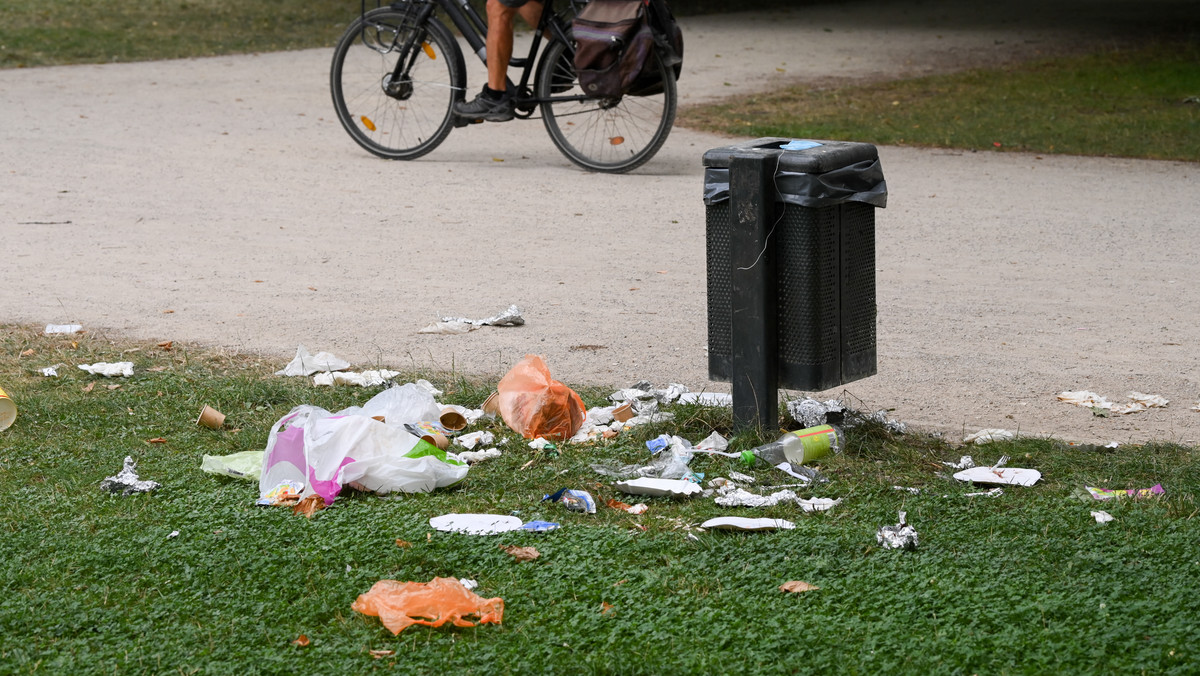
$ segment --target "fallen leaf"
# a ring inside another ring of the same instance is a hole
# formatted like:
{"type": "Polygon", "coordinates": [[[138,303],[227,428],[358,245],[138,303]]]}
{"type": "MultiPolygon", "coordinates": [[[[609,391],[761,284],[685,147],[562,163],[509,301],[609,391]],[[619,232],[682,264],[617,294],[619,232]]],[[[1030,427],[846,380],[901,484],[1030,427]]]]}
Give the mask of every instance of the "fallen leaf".
{"type": "Polygon", "coordinates": [[[300,647],[305,647],[309,645],[310,641],[306,635],[302,634],[295,640],[291,643],[300,647]]]}
{"type": "Polygon", "coordinates": [[[120,384],[111,384],[113,385],[108,385],[106,386],[108,390],[115,390],[120,388],[123,386],[120,384]]]}
{"type": "Polygon", "coordinates": [[[147,440],[146,443],[151,444],[159,444],[166,443],[168,439],[161,437],[158,437],[147,440]]]}
{"type": "Polygon", "coordinates": [[[83,388],[82,387],[82,392],[89,393],[93,390],[96,383],[94,381],[91,382],[83,388]]]}
{"type": "Polygon", "coordinates": [[[32,356],[36,353],[34,349],[31,348],[21,352],[19,356],[24,357],[32,356]]]}
{"type": "Polygon", "coordinates": [[[523,562],[532,561],[540,557],[540,553],[533,547],[519,547],[511,545],[500,545],[500,549],[512,556],[519,562],[523,562]]]}
{"type": "Polygon", "coordinates": [[[617,587],[624,584],[628,582],[628,579],[622,579],[612,585],[613,587],[617,587]]]}
{"type": "Polygon", "coordinates": [[[170,351],[173,347],[173,341],[162,341],[164,342],[157,343],[157,347],[161,348],[166,351],[170,351]]]}
{"type": "Polygon", "coordinates": [[[293,508],[293,514],[301,514],[311,519],[316,512],[325,508],[325,500],[319,495],[313,494],[300,500],[293,508]]]}
{"type": "Polygon", "coordinates": [[[427,538],[427,542],[431,542],[431,536],[432,536],[431,532],[427,532],[426,536],[427,538]]]}
{"type": "Polygon", "coordinates": [[[254,283],[264,283],[264,280],[258,279],[254,280],[253,279],[254,283]]]}
{"type": "Polygon", "coordinates": [[[163,366],[159,366],[152,367],[146,370],[153,372],[161,372],[167,370],[168,366],[163,366]]]}
{"type": "Polygon", "coordinates": [[[606,602],[602,602],[601,610],[601,614],[607,614],[611,612],[615,607],[615,606],[606,602]]]}
{"type": "Polygon", "coordinates": [[[397,538],[395,541],[396,546],[402,548],[411,548],[412,544],[410,542],[397,538]]]}
{"type": "Polygon", "coordinates": [[[394,651],[390,650],[369,650],[370,655],[376,659],[380,659],[386,657],[394,655],[394,651]]]}
{"type": "Polygon", "coordinates": [[[317,288],[312,286],[309,286],[308,289],[312,291],[317,291],[317,288]]]}
{"type": "Polygon", "coordinates": [[[500,158],[492,158],[493,162],[504,162],[504,159],[500,158]]]}
{"type": "Polygon", "coordinates": [[[803,581],[789,581],[779,587],[780,591],[784,592],[801,593],[820,589],[820,588],[803,581]]]}
{"type": "Polygon", "coordinates": [[[161,311],[162,314],[171,314],[175,312],[173,309],[166,309],[161,311]]]}

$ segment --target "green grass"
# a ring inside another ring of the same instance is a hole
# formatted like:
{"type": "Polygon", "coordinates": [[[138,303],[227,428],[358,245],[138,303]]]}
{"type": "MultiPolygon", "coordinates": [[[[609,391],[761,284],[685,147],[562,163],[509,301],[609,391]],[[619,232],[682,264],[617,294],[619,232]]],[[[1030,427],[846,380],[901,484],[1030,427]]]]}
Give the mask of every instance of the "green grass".
{"type": "Polygon", "coordinates": [[[680,124],[742,136],[771,136],[862,141],[878,144],[1047,153],[1081,154],[1200,161],[1200,44],[1192,41],[1033,62],[996,69],[977,69],[959,73],[832,89],[792,88],[682,111],[680,124]]]}
{"type": "MultiPolygon", "coordinates": [[[[396,669],[429,673],[529,672],[656,673],[1195,673],[1200,666],[1199,525],[1195,495],[1200,469],[1195,450],[1178,446],[1073,447],[1051,440],[1023,440],[967,450],[983,462],[1005,454],[1045,475],[1036,487],[1007,489],[1001,498],[966,498],[974,488],[937,475],[964,450],[921,435],[894,436],[878,425],[850,429],[845,453],[820,464],[832,483],[801,494],[844,499],[829,513],[807,515],[783,506],[756,512],[718,508],[709,498],[678,502],[651,498],[642,517],[602,507],[595,516],[566,513],[539,498],[564,486],[589,490],[600,500],[620,496],[588,464],[645,459],[644,439],[674,431],[697,441],[715,428],[728,432],[728,410],[677,407],[677,422],[629,432],[607,446],[567,446],[558,457],[537,456],[500,423],[491,428],[509,440],[503,457],[478,465],[455,490],[394,498],[349,494],[310,520],[284,509],[254,507],[257,485],[200,472],[200,456],[263,448],[270,425],[295,405],[310,403],[333,409],[367,400],[374,390],[314,388],[306,380],[272,376],[282,361],[188,349],[111,342],[102,336],[44,337],[25,327],[0,328],[0,382],[21,408],[15,425],[0,434],[0,583],[0,671],[7,673],[357,673],[396,669]],[[426,581],[436,576],[473,577],[481,595],[505,599],[504,624],[467,629],[413,627],[396,636],[349,606],[378,579],[426,581]],[[494,512],[559,521],[564,528],[554,533],[472,537],[430,531],[428,518],[450,512],[494,512]],[[787,518],[798,524],[794,531],[746,535],[681,529],[730,512],[787,518]],[[1168,491],[1165,499],[1097,505],[1070,496],[1083,485],[1141,488],[1160,481],[1168,491]],[[153,495],[113,496],[97,488],[128,454],[138,460],[140,476],[163,483],[153,495]],[[902,508],[922,536],[915,552],[881,550],[873,534],[902,508]],[[99,361],[133,360],[136,375],[116,382],[89,376],[74,365],[99,361]],[[234,432],[197,428],[194,418],[204,403],[224,411],[234,432]],[[516,563],[499,549],[500,544],[532,545],[542,553],[535,563],[516,563]],[[776,589],[787,580],[805,580],[821,590],[791,596],[776,589]],[[63,363],[58,379],[38,376],[36,368],[63,363]],[[1088,514],[1101,507],[1117,520],[1100,526],[1088,514]],[[896,484],[922,488],[920,496],[894,491],[896,484]],[[304,649],[290,643],[302,634],[312,641],[304,649]],[[396,651],[376,661],[368,650],[396,651]]],[[[452,374],[424,374],[445,389],[444,401],[478,406],[494,383],[452,374]]],[[[692,467],[711,478],[741,468],[728,459],[697,457],[692,467]]],[[[610,389],[579,389],[588,405],[599,405],[610,389]]],[[[734,438],[734,448],[749,448],[761,439],[751,432],[734,438]]],[[[760,482],[786,482],[775,470],[759,469],[760,482]]]]}

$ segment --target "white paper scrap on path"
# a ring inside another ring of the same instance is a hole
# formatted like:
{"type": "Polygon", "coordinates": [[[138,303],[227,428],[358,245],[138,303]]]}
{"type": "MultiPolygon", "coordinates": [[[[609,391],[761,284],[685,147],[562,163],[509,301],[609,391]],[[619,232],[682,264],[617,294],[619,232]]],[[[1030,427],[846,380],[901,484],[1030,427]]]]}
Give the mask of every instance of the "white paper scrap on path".
{"type": "Polygon", "coordinates": [[[1002,441],[1011,440],[1016,438],[1016,434],[1012,431],[1003,429],[990,428],[984,429],[964,437],[963,442],[980,445],[996,441],[1002,441]]]}
{"type": "Polygon", "coordinates": [[[507,309],[492,317],[484,319],[471,319],[460,317],[440,317],[441,322],[446,323],[464,323],[477,326],[520,326],[526,324],[520,309],[516,304],[509,306],[507,309]]]}
{"type": "Polygon", "coordinates": [[[434,322],[418,330],[418,334],[460,335],[468,333],[479,328],[479,326],[467,322],[455,321],[444,322],[434,322]]]}
{"type": "Polygon", "coordinates": [[[319,352],[315,355],[310,354],[304,345],[298,345],[296,354],[292,361],[287,364],[284,368],[274,374],[278,376],[308,376],[319,371],[340,371],[350,367],[350,363],[327,352],[319,352]]]}
{"type": "Polygon", "coordinates": [[[100,375],[106,377],[129,377],[133,375],[133,362],[117,362],[113,363],[101,362],[88,365],[79,365],[78,368],[94,375],[100,375]]]}
{"type": "Polygon", "coordinates": [[[82,325],[74,324],[47,324],[44,331],[44,335],[67,335],[77,333],[83,330],[82,325]]]}

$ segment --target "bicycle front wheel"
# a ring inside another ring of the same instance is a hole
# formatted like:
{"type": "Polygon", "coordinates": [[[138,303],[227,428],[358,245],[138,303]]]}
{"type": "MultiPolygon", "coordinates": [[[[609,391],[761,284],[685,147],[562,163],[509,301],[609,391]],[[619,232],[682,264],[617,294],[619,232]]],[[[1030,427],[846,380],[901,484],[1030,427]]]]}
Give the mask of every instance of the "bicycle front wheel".
{"type": "MultiPolygon", "coordinates": [[[[650,58],[660,73],[662,91],[653,95],[575,100],[544,101],[541,105],[543,121],[553,142],[570,161],[588,170],[612,173],[626,172],[642,165],[654,156],[664,143],[671,130],[677,107],[677,92],[674,72],[663,63],[656,50],[652,50],[650,58]]],[[[562,42],[552,42],[546,49],[539,64],[535,95],[540,99],[585,95],[576,75],[572,54],[562,42]]]]}
{"type": "Polygon", "coordinates": [[[413,25],[407,5],[374,9],[352,24],[335,48],[331,70],[331,91],[338,118],[351,137],[369,152],[387,159],[414,159],[431,151],[445,139],[454,124],[452,105],[465,85],[465,68],[456,42],[443,24],[431,17],[420,27],[413,25]],[[397,64],[401,58],[407,63],[396,78],[397,64]],[[410,44],[408,54],[403,48],[410,44]]]}

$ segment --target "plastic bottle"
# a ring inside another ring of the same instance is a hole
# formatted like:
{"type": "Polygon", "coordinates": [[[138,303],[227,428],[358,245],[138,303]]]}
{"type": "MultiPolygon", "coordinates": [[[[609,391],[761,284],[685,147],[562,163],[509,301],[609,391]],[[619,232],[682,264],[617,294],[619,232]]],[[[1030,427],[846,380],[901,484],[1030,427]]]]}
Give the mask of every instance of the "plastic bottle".
{"type": "Polygon", "coordinates": [[[840,453],[844,447],[844,433],[830,424],[785,433],[780,439],[742,453],[742,461],[748,465],[753,465],[758,459],[774,467],[783,462],[799,465],[818,459],[832,453],[840,453]]]}

